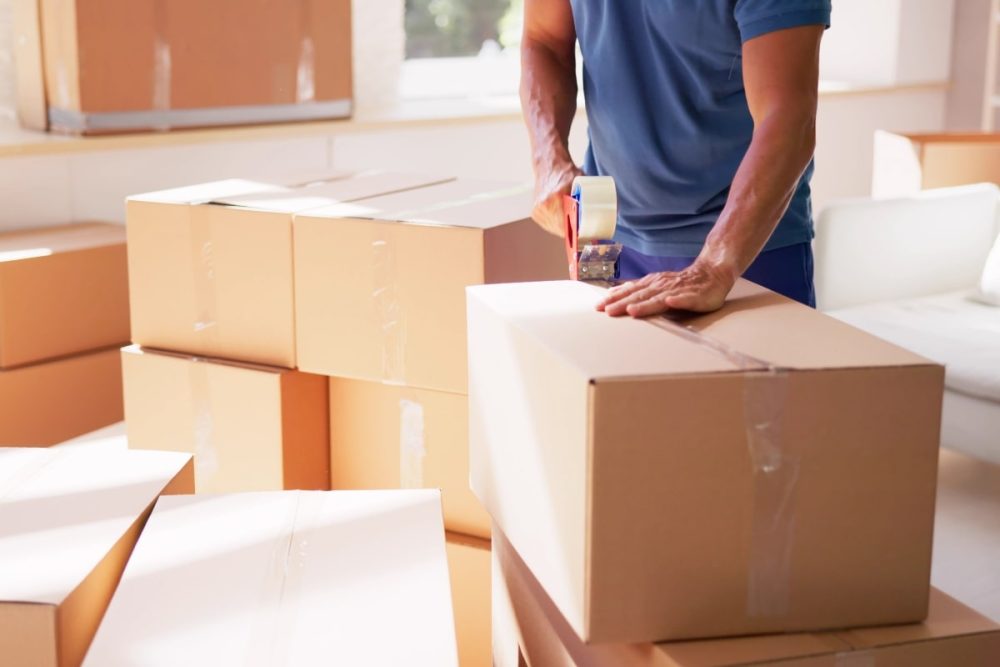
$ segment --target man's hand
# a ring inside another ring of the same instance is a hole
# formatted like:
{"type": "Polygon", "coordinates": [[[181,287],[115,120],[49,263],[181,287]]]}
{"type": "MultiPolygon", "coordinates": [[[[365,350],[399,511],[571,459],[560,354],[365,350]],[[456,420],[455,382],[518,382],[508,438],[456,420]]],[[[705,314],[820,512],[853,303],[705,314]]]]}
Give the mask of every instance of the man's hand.
{"type": "Polygon", "coordinates": [[[733,273],[704,261],[697,261],[686,269],[678,272],[652,273],[639,280],[627,282],[610,290],[607,296],[598,304],[597,309],[603,311],[612,316],[644,317],[661,314],[669,310],[681,310],[699,312],[710,312],[721,308],[736,279],[733,273]]]}
{"type": "Polygon", "coordinates": [[[571,194],[572,183],[575,178],[583,173],[575,164],[568,162],[539,174],[536,183],[535,200],[532,217],[541,227],[550,233],[560,237],[565,236],[565,227],[563,197],[571,194]]]}

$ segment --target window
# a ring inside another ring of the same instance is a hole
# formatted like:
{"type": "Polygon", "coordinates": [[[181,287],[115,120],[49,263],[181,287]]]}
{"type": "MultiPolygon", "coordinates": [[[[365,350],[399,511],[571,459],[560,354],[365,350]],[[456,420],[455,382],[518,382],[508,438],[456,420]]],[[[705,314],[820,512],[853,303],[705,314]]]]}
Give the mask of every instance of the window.
{"type": "Polygon", "coordinates": [[[402,71],[400,95],[404,99],[434,99],[507,96],[516,94],[519,76],[519,47],[522,26],[523,0],[405,0],[406,58],[402,71]]]}

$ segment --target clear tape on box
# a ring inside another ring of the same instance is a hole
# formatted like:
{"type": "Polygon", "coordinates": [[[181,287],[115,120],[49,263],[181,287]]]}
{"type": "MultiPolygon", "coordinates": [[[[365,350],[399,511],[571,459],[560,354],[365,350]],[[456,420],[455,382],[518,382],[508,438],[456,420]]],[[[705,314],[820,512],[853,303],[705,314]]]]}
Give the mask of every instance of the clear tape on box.
{"type": "Polygon", "coordinates": [[[747,591],[746,612],[749,618],[780,618],[788,613],[790,601],[791,552],[796,525],[795,498],[800,468],[799,456],[786,447],[782,431],[784,409],[788,394],[789,370],[755,358],[667,317],[649,319],[649,321],[674,334],[717,353],[744,371],[743,402],[747,446],[753,475],[753,499],[747,591]]]}
{"type": "Polygon", "coordinates": [[[423,461],[426,455],[425,439],[424,410],[422,404],[415,401],[403,399],[399,401],[400,417],[400,489],[416,489],[423,488],[423,461]]]}
{"type": "Polygon", "coordinates": [[[191,204],[188,208],[189,214],[189,230],[191,246],[190,257],[197,312],[193,326],[195,333],[212,341],[217,335],[217,296],[214,252],[215,250],[207,207],[191,204]]]}
{"type": "Polygon", "coordinates": [[[200,489],[211,482],[218,472],[219,466],[218,454],[215,444],[215,433],[210,380],[209,375],[209,364],[201,358],[191,357],[188,365],[190,386],[193,405],[193,442],[194,462],[197,487],[200,489]]]}

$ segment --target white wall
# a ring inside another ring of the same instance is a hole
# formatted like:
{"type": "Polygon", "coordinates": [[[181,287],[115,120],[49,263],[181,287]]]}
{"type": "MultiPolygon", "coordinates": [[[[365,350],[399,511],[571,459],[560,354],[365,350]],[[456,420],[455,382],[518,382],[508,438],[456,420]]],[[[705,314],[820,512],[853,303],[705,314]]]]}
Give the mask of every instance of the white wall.
{"type": "Polygon", "coordinates": [[[15,114],[14,85],[13,57],[12,0],[0,0],[0,122],[14,118],[15,114]]]}
{"type": "Polygon", "coordinates": [[[894,85],[947,80],[950,68],[952,28],[955,0],[834,0],[831,27],[822,40],[821,75],[823,79],[866,85],[894,85]]]}

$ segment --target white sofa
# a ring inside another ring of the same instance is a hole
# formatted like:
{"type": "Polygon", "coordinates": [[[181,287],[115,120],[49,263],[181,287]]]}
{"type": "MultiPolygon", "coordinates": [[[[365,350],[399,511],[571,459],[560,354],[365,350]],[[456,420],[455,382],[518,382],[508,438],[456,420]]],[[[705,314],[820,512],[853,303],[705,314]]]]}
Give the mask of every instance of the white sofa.
{"type": "Polygon", "coordinates": [[[827,206],[817,220],[814,247],[818,306],[829,314],[947,366],[941,445],[1000,463],[1000,310],[994,290],[1000,265],[1000,222],[1000,189],[990,183],[927,191],[906,199],[846,201],[827,206]]]}

